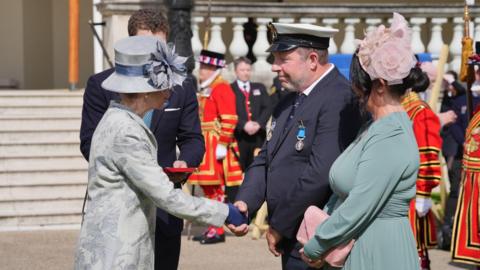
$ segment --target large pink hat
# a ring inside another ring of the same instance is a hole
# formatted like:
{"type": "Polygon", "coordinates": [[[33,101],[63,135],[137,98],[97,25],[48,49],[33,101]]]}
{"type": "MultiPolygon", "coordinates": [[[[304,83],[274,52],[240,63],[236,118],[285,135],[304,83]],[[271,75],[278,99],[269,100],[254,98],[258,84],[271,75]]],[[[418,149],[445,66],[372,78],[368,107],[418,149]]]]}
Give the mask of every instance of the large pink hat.
{"type": "Polygon", "coordinates": [[[383,79],[387,81],[389,85],[403,84],[403,79],[409,75],[410,71],[415,65],[417,61],[412,50],[411,43],[411,30],[408,26],[407,22],[403,16],[397,13],[393,13],[393,20],[389,29],[381,25],[366,35],[364,39],[360,41],[358,55],[362,67],[369,75],[372,80],[379,79],[383,79]]]}

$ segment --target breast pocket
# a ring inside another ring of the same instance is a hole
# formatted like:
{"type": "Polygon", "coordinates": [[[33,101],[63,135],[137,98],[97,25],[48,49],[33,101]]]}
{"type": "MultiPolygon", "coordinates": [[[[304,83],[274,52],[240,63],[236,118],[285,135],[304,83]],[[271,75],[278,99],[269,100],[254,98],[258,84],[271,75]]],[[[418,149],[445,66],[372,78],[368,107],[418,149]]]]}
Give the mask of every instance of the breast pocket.
{"type": "Polygon", "coordinates": [[[181,113],[181,108],[168,108],[166,109],[165,109],[163,114],[163,118],[168,119],[169,119],[169,121],[177,120],[178,123],[180,121],[181,113]]]}
{"type": "Polygon", "coordinates": [[[175,136],[176,134],[181,121],[181,111],[180,109],[178,110],[165,110],[159,120],[158,127],[157,125],[156,131],[157,133],[161,133],[165,135],[168,135],[175,136]]]}

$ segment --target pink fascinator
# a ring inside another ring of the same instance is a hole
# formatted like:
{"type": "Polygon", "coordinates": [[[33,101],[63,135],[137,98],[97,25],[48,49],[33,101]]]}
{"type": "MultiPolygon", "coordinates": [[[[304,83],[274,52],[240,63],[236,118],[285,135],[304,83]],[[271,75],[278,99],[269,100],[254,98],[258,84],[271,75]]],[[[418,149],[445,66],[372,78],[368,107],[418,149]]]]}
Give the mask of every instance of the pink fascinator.
{"type": "Polygon", "coordinates": [[[379,79],[383,79],[387,81],[389,85],[402,84],[402,80],[408,76],[411,70],[417,62],[411,47],[411,30],[408,26],[407,22],[403,16],[397,13],[393,13],[393,20],[389,29],[381,25],[366,35],[364,39],[360,41],[358,55],[361,66],[369,75],[372,80],[379,79]]]}

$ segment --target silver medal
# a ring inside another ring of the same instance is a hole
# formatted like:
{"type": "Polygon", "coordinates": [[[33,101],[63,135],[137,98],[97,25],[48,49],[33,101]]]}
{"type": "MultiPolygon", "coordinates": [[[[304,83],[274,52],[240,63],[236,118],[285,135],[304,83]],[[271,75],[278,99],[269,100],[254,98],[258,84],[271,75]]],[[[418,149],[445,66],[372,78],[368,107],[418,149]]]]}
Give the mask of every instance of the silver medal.
{"type": "Polygon", "coordinates": [[[298,140],[296,144],[295,145],[295,149],[298,151],[302,151],[304,147],[304,143],[303,140],[298,140]]]}

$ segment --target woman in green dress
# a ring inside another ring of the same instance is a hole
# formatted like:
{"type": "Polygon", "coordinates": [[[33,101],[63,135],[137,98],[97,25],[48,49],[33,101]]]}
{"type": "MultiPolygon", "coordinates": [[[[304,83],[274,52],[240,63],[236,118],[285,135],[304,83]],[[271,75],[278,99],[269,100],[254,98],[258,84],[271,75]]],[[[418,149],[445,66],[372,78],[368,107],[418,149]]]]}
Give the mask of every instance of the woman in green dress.
{"type": "Polygon", "coordinates": [[[409,89],[417,87],[419,83],[424,83],[429,78],[417,66],[411,47],[411,32],[405,19],[395,12],[390,29],[382,25],[366,35],[352,59],[350,75],[353,89],[364,102],[365,107],[373,119],[363,128],[355,141],[335,161],[330,170],[330,184],[334,193],[325,207],[331,217],[317,227],[315,236],[304,247],[303,259],[311,266],[319,268],[323,265],[322,256],[332,248],[355,239],[355,243],[342,269],[357,270],[419,270],[419,261],[415,242],[408,218],[409,203],[416,193],[415,183],[419,166],[419,154],[410,119],[400,103],[402,97],[409,89]]]}

